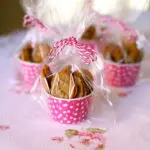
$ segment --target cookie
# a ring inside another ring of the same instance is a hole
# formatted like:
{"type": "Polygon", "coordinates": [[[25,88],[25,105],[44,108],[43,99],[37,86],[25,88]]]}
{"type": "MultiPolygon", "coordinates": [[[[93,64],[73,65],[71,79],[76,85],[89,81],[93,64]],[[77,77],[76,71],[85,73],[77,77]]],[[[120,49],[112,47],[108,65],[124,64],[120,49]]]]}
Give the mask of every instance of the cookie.
{"type": "Polygon", "coordinates": [[[74,98],[74,95],[75,97],[77,91],[76,86],[73,81],[71,75],[72,77],[71,72],[71,66],[68,66],[64,68],[63,67],[62,71],[61,71],[54,76],[52,83],[51,91],[51,95],[55,96],[55,97],[68,99],[70,98],[74,98]]]}
{"type": "Polygon", "coordinates": [[[32,56],[32,58],[35,63],[39,63],[43,62],[46,57],[50,51],[50,49],[51,49],[49,45],[45,44],[36,44],[33,51],[32,56]]]}
{"type": "Polygon", "coordinates": [[[119,46],[115,48],[111,53],[111,60],[117,63],[123,63],[125,60],[123,52],[123,51],[119,46]]]}
{"type": "Polygon", "coordinates": [[[135,50],[130,51],[130,53],[128,55],[128,63],[137,63],[141,61],[143,57],[143,54],[141,50],[133,49],[135,50]]]}
{"type": "Polygon", "coordinates": [[[93,84],[94,78],[91,72],[90,72],[86,69],[81,69],[80,71],[82,75],[82,76],[84,79],[86,85],[85,85],[87,89],[88,93],[89,94],[92,90],[93,92],[93,84]]]}
{"type": "Polygon", "coordinates": [[[96,27],[93,25],[92,25],[88,27],[84,32],[81,37],[82,40],[92,40],[96,38],[96,27]]]}
{"type": "Polygon", "coordinates": [[[143,57],[143,53],[142,50],[138,49],[137,46],[136,41],[128,41],[124,39],[122,40],[122,44],[126,51],[128,56],[128,61],[127,59],[128,63],[137,63],[141,61],[142,61],[143,57]]]}
{"type": "Polygon", "coordinates": [[[44,62],[44,60],[50,51],[51,49],[49,45],[47,44],[35,44],[35,46],[34,48],[31,44],[27,44],[22,50],[20,56],[19,56],[21,60],[31,62],[40,63],[44,62]]]}
{"type": "Polygon", "coordinates": [[[78,71],[74,71],[76,72],[72,72],[74,73],[72,74],[76,85],[77,87],[77,91],[76,98],[83,97],[87,95],[88,95],[89,91],[88,87],[87,87],[85,82],[80,72],[78,71]]]}
{"type": "Polygon", "coordinates": [[[52,76],[49,75],[52,75],[52,72],[51,72],[49,67],[46,65],[44,65],[42,70],[41,73],[41,79],[44,89],[48,92],[46,93],[50,93],[51,84],[52,76]]]}
{"type": "Polygon", "coordinates": [[[105,45],[104,46],[102,50],[102,54],[105,59],[107,59],[108,55],[110,56],[111,52],[116,48],[116,44],[110,43],[109,43],[105,45]]]}
{"type": "Polygon", "coordinates": [[[124,48],[126,49],[127,53],[130,53],[132,50],[137,49],[136,41],[129,41],[125,39],[121,39],[123,40],[121,41],[124,48]]]}
{"type": "Polygon", "coordinates": [[[34,62],[37,63],[41,63],[42,61],[41,52],[43,51],[39,44],[36,44],[33,51],[32,56],[34,62]]]}
{"type": "Polygon", "coordinates": [[[112,60],[112,61],[117,63],[118,62],[124,62],[124,57],[123,53],[121,49],[118,45],[113,43],[108,43],[110,44],[105,45],[102,51],[103,56],[105,59],[109,59],[112,60]]]}
{"type": "Polygon", "coordinates": [[[81,74],[82,72],[85,77],[86,78],[91,81],[95,80],[94,79],[94,78],[91,72],[90,72],[86,69],[81,69],[80,72],[81,70],[81,74]]]}
{"type": "Polygon", "coordinates": [[[58,97],[59,98],[60,97],[58,91],[59,86],[58,88],[59,84],[58,86],[59,80],[59,76],[60,75],[56,74],[55,75],[51,82],[51,90],[50,91],[52,96],[58,97]]]}
{"type": "Polygon", "coordinates": [[[76,97],[78,90],[73,77],[71,73],[70,77],[70,81],[69,94],[69,98],[71,98],[71,99],[76,97]]]}
{"type": "Polygon", "coordinates": [[[45,76],[48,82],[50,88],[51,88],[51,84],[53,76],[51,71],[49,67],[50,66],[44,65],[43,69],[43,73],[45,76]]]}
{"type": "Polygon", "coordinates": [[[76,98],[83,97],[89,94],[93,90],[92,87],[91,81],[93,81],[93,77],[91,73],[88,70],[84,69],[79,70],[81,71],[76,71],[72,72],[72,67],[71,65],[64,67],[61,71],[54,75],[53,76],[51,75],[49,80],[48,76],[48,74],[52,74],[48,66],[46,65],[45,64],[42,70],[41,75],[43,77],[44,87],[48,93],[55,97],[67,99],[71,99],[76,98]],[[45,80],[46,78],[46,82],[45,80]]]}
{"type": "Polygon", "coordinates": [[[41,75],[45,77],[48,77],[51,73],[52,75],[51,69],[50,71],[49,65],[48,67],[45,63],[41,72],[41,75]]]}
{"type": "Polygon", "coordinates": [[[60,74],[64,74],[65,73],[70,74],[72,71],[72,67],[73,66],[69,65],[65,67],[58,73],[60,74]]]}
{"type": "Polygon", "coordinates": [[[32,62],[32,52],[33,50],[31,44],[27,44],[22,50],[20,56],[19,56],[21,60],[25,61],[32,62]]]}

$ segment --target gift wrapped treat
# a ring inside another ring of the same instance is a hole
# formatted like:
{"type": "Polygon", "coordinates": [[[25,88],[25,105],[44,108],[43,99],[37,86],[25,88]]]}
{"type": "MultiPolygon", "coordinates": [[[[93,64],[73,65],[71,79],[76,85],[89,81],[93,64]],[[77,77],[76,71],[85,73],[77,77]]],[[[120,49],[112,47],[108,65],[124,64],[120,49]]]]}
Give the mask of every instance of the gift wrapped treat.
{"type": "Polygon", "coordinates": [[[45,36],[43,36],[43,32],[42,32],[36,29],[38,28],[33,27],[27,31],[27,33],[20,44],[13,53],[12,59],[13,61],[13,75],[14,73],[13,80],[12,91],[21,93],[23,92],[28,93],[34,84],[37,78],[40,74],[43,64],[48,54],[51,50],[51,45],[53,44],[49,42],[48,44],[47,39],[47,35],[45,36]],[[42,37],[41,35],[42,33],[42,37]]]}
{"type": "Polygon", "coordinates": [[[37,8],[37,3],[33,3],[29,0],[30,1],[26,1],[26,6],[23,2],[23,6],[25,10],[26,14],[23,19],[24,19],[23,26],[27,29],[26,34],[19,46],[16,49],[14,53],[13,51],[13,59],[15,79],[15,86],[14,84],[12,90],[20,93],[21,92],[26,92],[28,93],[33,85],[40,74],[43,65],[48,54],[51,50],[51,47],[53,43],[57,38],[57,34],[55,34],[56,31],[51,28],[47,28],[37,17],[35,12],[36,6],[37,8]]]}
{"type": "Polygon", "coordinates": [[[92,98],[93,89],[92,85],[93,77],[92,73],[86,69],[82,69],[78,68],[77,69],[75,65],[68,65],[63,68],[59,71],[53,75],[50,69],[47,65],[44,65],[43,69],[41,73],[41,78],[44,90],[46,95],[47,95],[48,101],[48,105],[52,115],[53,119],[59,122],[59,123],[70,124],[77,123],[87,119],[88,114],[93,97],[92,98]]]}
{"type": "MultiPolygon", "coordinates": [[[[97,27],[92,23],[95,22],[95,18],[96,13],[92,12],[86,3],[81,12],[77,12],[76,17],[74,17],[70,20],[69,24],[49,24],[49,22],[44,21],[45,27],[43,28],[49,29],[53,29],[56,35],[55,41],[46,58],[41,68],[40,74],[37,78],[30,92],[36,100],[38,102],[47,110],[50,116],[57,122],[64,124],[76,124],[82,122],[86,120],[89,122],[91,121],[100,123],[105,122],[109,127],[114,121],[114,114],[111,112],[113,111],[111,103],[107,97],[107,93],[101,81],[101,85],[98,85],[95,79],[98,71],[102,78],[102,69],[103,63],[99,64],[99,63],[102,58],[97,52],[96,47],[93,47],[93,43],[89,45],[88,41],[92,41],[94,40],[98,41],[99,35],[97,31],[97,27]],[[35,94],[36,87],[41,89],[39,94],[35,94]]],[[[51,6],[48,10],[54,14],[55,18],[51,18],[51,22],[55,21],[56,18],[60,19],[59,22],[63,22],[57,13],[57,11],[51,6]]],[[[39,4],[37,9],[42,9],[39,4]]],[[[90,125],[87,123],[88,127],[90,125]]]]}
{"type": "Polygon", "coordinates": [[[101,37],[99,40],[99,44],[98,51],[102,54],[104,63],[103,73],[104,81],[105,85],[109,87],[111,90],[111,88],[116,90],[119,91],[119,94],[123,93],[129,90],[130,91],[139,81],[141,73],[142,72],[141,67],[145,57],[145,48],[144,46],[145,40],[141,39],[142,35],[135,30],[128,26],[123,22],[110,17],[101,17],[100,20],[102,26],[105,26],[105,30],[101,30],[101,37]]]}
{"type": "Polygon", "coordinates": [[[31,43],[27,43],[21,50],[19,53],[18,58],[20,65],[20,70],[23,77],[24,82],[31,84],[33,84],[35,81],[40,72],[41,66],[41,65],[44,61],[44,60],[50,51],[51,49],[49,45],[48,44],[38,43],[37,43],[33,45],[31,43]]]}
{"type": "Polygon", "coordinates": [[[104,64],[104,79],[107,85],[118,87],[130,87],[135,85],[139,75],[140,69],[140,65],[144,54],[142,49],[138,48],[136,41],[131,42],[126,40],[127,39],[123,39],[123,41],[120,41],[118,44],[116,43],[111,42],[106,44],[103,49],[102,52],[104,59],[105,59],[104,64]]]}
{"type": "MultiPolygon", "coordinates": [[[[62,124],[76,124],[84,121],[94,117],[93,114],[95,115],[95,120],[101,121],[101,114],[103,111],[103,116],[107,112],[108,108],[111,109],[111,105],[103,95],[103,85],[97,87],[97,83],[93,80],[95,80],[96,72],[99,68],[97,66],[99,62],[97,61],[99,56],[97,55],[95,50],[90,47],[79,42],[75,38],[71,37],[72,38],[62,40],[57,42],[53,47],[51,51],[52,51],[47,59],[47,63],[42,68],[40,76],[41,95],[41,99],[37,97],[38,101],[46,102],[51,117],[56,121],[62,124]],[[51,66],[56,69],[52,72],[51,66]],[[68,43],[65,47],[62,43],[68,43]],[[102,112],[100,113],[96,112],[99,110],[102,112]],[[56,49],[57,45],[61,46],[56,49]]],[[[113,119],[109,116],[107,117],[103,121],[106,119],[107,121],[113,119]]],[[[103,70],[99,70],[100,72],[103,70]]]]}

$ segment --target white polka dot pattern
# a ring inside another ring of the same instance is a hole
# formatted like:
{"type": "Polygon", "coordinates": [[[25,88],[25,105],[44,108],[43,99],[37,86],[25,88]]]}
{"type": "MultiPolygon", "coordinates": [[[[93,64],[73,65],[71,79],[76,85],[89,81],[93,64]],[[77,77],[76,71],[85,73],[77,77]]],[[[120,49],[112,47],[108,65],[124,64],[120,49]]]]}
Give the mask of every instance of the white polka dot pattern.
{"type": "Polygon", "coordinates": [[[87,96],[87,97],[76,100],[75,99],[73,100],[55,99],[55,98],[50,96],[48,99],[49,103],[49,108],[51,112],[52,116],[53,119],[58,122],[64,124],[75,124],[87,119],[88,114],[90,106],[92,99],[92,95],[87,96]],[[61,100],[61,104],[60,102],[61,100]]]}
{"type": "Polygon", "coordinates": [[[137,79],[139,74],[140,68],[140,64],[134,64],[136,65],[131,64],[127,65],[120,65],[112,63],[105,61],[104,66],[104,80],[107,85],[115,87],[130,87],[136,84],[137,79]]]}
{"type": "Polygon", "coordinates": [[[24,82],[25,82],[29,84],[33,84],[40,72],[41,65],[39,64],[40,65],[36,65],[29,63],[27,63],[22,61],[20,64],[21,70],[22,76],[23,74],[24,82]]]}

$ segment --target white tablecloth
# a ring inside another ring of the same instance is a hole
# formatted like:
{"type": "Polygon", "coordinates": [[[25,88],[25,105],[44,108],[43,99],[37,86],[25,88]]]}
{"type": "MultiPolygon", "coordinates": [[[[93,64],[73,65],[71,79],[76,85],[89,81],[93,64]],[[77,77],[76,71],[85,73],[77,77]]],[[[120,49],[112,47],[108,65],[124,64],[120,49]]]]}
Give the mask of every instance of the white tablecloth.
{"type": "MultiPolygon", "coordinates": [[[[56,144],[49,139],[53,136],[59,136],[63,135],[64,129],[68,126],[62,126],[58,124],[51,121],[47,112],[42,109],[41,106],[28,95],[23,94],[19,95],[10,92],[9,89],[12,74],[12,70],[11,65],[9,59],[13,51],[19,43],[25,32],[19,32],[18,34],[14,34],[8,37],[0,37],[0,54],[1,52],[0,61],[0,71],[1,69],[0,78],[0,125],[6,125],[10,126],[10,129],[4,131],[0,129],[0,149],[3,150],[51,150],[58,149],[63,150],[70,149],[66,145],[60,144],[56,144]]],[[[124,98],[116,104],[114,109],[116,114],[117,122],[107,133],[107,141],[106,150],[150,150],[150,108],[150,84],[148,82],[138,86],[134,90],[130,96],[124,98]]],[[[83,127],[81,124],[76,126],[69,126],[69,128],[77,127],[78,128],[83,127]]],[[[99,127],[99,123],[95,123],[95,126],[99,127]]],[[[78,150],[82,150],[81,146],[78,150]]]]}

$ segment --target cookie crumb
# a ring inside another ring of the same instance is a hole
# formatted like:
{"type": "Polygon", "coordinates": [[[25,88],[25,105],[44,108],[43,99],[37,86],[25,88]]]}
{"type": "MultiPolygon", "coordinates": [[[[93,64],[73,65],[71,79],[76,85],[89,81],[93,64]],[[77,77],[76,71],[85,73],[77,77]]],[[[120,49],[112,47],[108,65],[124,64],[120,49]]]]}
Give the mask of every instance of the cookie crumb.
{"type": "Polygon", "coordinates": [[[50,140],[55,141],[59,143],[64,141],[64,138],[62,137],[54,137],[50,140]]]}

